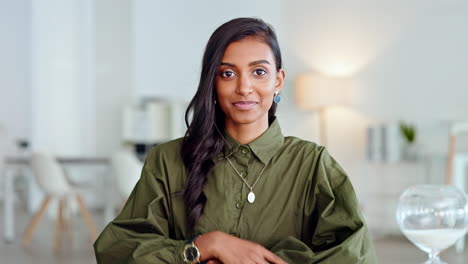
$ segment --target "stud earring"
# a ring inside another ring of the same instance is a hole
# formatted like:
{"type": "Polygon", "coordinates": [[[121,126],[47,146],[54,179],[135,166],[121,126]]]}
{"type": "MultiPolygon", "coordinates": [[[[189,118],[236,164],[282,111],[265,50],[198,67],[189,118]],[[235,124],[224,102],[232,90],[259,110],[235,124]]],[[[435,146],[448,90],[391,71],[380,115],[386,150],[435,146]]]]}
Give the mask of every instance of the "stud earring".
{"type": "Polygon", "coordinates": [[[274,101],[275,103],[279,103],[281,101],[281,97],[279,95],[279,91],[276,91],[274,97],[274,101]]]}

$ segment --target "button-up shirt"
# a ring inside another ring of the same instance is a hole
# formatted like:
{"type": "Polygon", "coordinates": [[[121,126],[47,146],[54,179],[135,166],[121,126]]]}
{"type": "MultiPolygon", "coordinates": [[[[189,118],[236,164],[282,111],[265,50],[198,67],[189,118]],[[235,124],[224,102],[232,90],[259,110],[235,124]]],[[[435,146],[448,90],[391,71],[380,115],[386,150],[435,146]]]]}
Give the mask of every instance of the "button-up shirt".
{"type": "MultiPolygon", "coordinates": [[[[199,234],[217,230],[261,244],[289,263],[377,263],[375,253],[352,186],[346,173],[322,146],[294,137],[284,137],[276,119],[261,136],[249,144],[240,144],[230,137],[228,133],[223,133],[226,142],[223,152],[213,158],[215,165],[208,175],[208,180],[203,190],[207,198],[203,213],[195,227],[194,233],[199,234]],[[255,201],[251,204],[247,198],[251,190],[255,195],[255,201]]],[[[194,234],[188,230],[184,200],[179,193],[185,186],[187,172],[180,155],[182,138],[153,147],[148,155],[140,179],[118,217],[106,227],[94,245],[98,263],[183,263],[183,247],[194,234]]]]}

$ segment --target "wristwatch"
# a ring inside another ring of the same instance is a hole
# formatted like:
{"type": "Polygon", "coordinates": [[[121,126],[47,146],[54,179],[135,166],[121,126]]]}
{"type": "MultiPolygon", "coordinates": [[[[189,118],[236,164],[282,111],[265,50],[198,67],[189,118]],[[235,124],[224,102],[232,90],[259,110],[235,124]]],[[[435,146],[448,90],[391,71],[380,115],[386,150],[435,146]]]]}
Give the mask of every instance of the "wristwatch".
{"type": "Polygon", "coordinates": [[[196,238],[197,237],[193,237],[185,246],[183,252],[184,261],[185,263],[194,264],[199,264],[200,262],[199,257],[200,259],[200,253],[197,247],[195,246],[194,241],[196,238]]]}

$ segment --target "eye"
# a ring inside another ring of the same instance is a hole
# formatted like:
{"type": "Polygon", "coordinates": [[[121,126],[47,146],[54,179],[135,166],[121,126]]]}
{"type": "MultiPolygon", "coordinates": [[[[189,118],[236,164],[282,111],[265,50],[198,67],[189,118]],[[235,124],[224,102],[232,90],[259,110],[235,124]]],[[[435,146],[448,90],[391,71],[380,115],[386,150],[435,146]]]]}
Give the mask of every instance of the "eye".
{"type": "Polygon", "coordinates": [[[254,75],[261,76],[266,74],[267,72],[263,69],[258,68],[260,69],[255,69],[253,73],[254,75]]]}
{"type": "Polygon", "coordinates": [[[222,73],[221,71],[221,76],[225,78],[230,78],[236,75],[235,74],[233,71],[223,71],[222,73]]]}

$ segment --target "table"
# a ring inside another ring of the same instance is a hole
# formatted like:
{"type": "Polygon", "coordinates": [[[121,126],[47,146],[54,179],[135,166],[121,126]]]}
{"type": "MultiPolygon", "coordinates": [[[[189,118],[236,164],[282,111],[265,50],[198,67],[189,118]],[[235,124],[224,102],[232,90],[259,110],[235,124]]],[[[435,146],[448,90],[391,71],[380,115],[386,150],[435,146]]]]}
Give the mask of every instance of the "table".
{"type": "MultiPolygon", "coordinates": [[[[7,156],[5,159],[5,168],[3,172],[4,180],[4,241],[9,243],[14,241],[15,237],[14,225],[15,221],[14,206],[14,179],[16,175],[15,172],[18,168],[23,167],[29,168],[30,164],[30,157],[11,157],[7,156]]],[[[102,165],[109,168],[110,164],[110,159],[99,157],[58,157],[57,160],[61,165],[78,165],[82,166],[97,165],[102,165]]],[[[106,221],[110,221],[113,217],[113,204],[109,202],[105,202],[105,217],[106,221]]],[[[112,201],[112,188],[104,188],[104,196],[107,201],[112,201]]],[[[111,185],[110,173],[105,173],[104,182],[105,187],[111,185]]]]}

